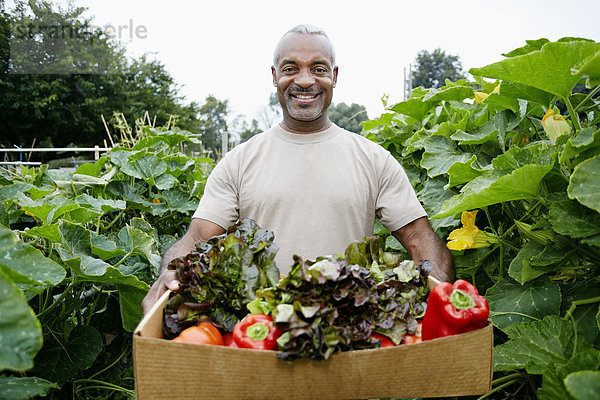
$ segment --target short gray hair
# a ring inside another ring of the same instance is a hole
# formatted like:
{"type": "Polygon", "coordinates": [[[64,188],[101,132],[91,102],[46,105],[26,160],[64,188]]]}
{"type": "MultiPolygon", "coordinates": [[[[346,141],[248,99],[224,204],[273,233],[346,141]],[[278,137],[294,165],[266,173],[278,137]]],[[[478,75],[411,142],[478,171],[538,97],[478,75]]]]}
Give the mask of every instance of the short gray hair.
{"type": "Polygon", "coordinates": [[[282,36],[276,46],[273,57],[273,65],[276,66],[277,62],[278,50],[282,39],[287,35],[291,33],[310,34],[316,34],[324,36],[328,41],[330,45],[332,53],[333,60],[333,65],[335,68],[335,51],[332,43],[329,37],[323,29],[317,26],[309,24],[302,24],[293,27],[285,33],[282,36]]]}

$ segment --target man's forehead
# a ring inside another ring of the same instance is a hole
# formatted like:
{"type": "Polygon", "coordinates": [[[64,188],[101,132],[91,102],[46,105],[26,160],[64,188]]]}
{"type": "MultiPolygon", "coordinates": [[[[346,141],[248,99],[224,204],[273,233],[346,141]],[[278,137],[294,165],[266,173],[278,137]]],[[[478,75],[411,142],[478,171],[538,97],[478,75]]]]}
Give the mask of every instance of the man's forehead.
{"type": "Polygon", "coordinates": [[[333,65],[335,64],[334,53],[332,46],[328,38],[324,35],[311,33],[308,34],[292,32],[283,36],[276,47],[274,58],[274,63],[277,64],[284,60],[295,60],[302,54],[313,53],[315,59],[321,59],[321,61],[327,61],[333,65]]]}

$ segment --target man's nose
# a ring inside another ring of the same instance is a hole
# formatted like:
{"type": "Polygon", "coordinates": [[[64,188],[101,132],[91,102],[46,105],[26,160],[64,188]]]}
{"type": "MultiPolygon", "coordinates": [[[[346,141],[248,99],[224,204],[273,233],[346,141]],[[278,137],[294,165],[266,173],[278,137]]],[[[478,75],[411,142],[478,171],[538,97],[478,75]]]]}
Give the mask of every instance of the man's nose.
{"type": "Polygon", "coordinates": [[[312,86],[315,82],[314,78],[309,70],[301,70],[297,76],[296,75],[295,83],[300,86],[303,87],[308,87],[312,86]]]}

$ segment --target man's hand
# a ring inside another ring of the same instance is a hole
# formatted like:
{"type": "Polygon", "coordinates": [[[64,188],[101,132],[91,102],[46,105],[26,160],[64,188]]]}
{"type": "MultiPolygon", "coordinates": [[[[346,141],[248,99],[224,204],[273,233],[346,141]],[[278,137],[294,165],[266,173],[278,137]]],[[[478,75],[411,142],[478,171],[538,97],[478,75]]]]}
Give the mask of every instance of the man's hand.
{"type": "Polygon", "coordinates": [[[454,265],[452,256],[450,252],[433,230],[426,217],[422,217],[408,224],[392,233],[395,238],[399,240],[409,253],[412,259],[416,262],[423,260],[429,260],[435,267],[430,275],[442,281],[453,282],[455,278],[454,265]]]}
{"type": "Polygon", "coordinates": [[[188,255],[195,247],[196,243],[207,240],[214,236],[224,233],[225,229],[214,223],[203,219],[193,219],[185,235],[168,248],[161,261],[161,271],[158,278],[151,288],[142,302],[142,308],[144,316],[167,290],[173,290],[175,291],[179,289],[179,283],[175,272],[167,269],[168,264],[173,260],[188,255]]]}
{"type": "Polygon", "coordinates": [[[179,281],[176,276],[176,272],[172,270],[167,270],[160,274],[158,278],[152,286],[142,302],[142,306],[143,314],[145,315],[149,312],[152,307],[160,298],[167,290],[177,291],[179,288],[179,281]]]}

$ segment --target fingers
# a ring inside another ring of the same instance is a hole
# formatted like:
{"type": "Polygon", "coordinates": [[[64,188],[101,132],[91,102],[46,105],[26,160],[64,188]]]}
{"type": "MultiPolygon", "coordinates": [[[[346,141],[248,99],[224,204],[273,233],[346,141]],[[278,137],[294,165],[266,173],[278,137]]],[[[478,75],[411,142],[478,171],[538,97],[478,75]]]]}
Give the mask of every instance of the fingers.
{"type": "Polygon", "coordinates": [[[176,276],[175,271],[166,271],[165,273],[161,274],[155,283],[153,284],[145,297],[142,302],[142,309],[144,316],[148,313],[152,307],[160,298],[167,290],[177,291],[179,288],[179,282],[176,276]]]}
{"type": "Polygon", "coordinates": [[[163,274],[163,284],[166,289],[170,290],[175,291],[179,290],[179,285],[180,283],[176,276],[176,272],[174,271],[168,271],[163,274]]]}

